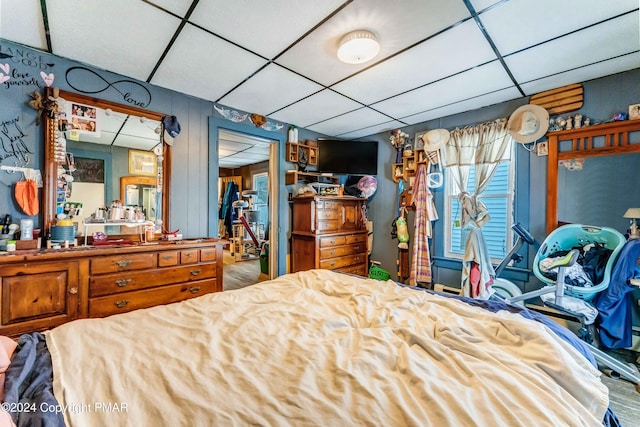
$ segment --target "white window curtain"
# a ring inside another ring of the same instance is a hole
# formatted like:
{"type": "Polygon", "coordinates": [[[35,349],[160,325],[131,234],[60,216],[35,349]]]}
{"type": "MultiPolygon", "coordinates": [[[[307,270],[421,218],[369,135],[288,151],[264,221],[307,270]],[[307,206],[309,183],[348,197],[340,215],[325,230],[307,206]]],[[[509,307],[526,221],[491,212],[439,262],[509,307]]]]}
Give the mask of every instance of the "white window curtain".
{"type": "Polygon", "coordinates": [[[479,201],[479,197],[487,187],[500,161],[510,160],[510,148],[512,139],[507,129],[507,119],[504,118],[470,127],[458,128],[451,132],[450,140],[445,147],[444,167],[450,167],[457,187],[460,206],[467,206],[462,212],[462,224],[463,228],[471,218],[480,226],[486,224],[490,218],[483,203],[479,201]],[[467,187],[470,167],[475,167],[475,188],[471,192],[467,187]]]}
{"type": "Polygon", "coordinates": [[[487,187],[500,161],[510,160],[512,138],[507,129],[507,118],[497,120],[480,124],[472,127],[458,128],[451,132],[450,139],[445,147],[444,167],[450,168],[458,192],[457,196],[461,207],[461,226],[467,236],[463,262],[461,295],[482,298],[488,297],[489,288],[495,275],[481,229],[490,219],[486,206],[478,198],[487,187]],[[470,168],[475,167],[475,188],[471,191],[467,188],[470,168]]]}

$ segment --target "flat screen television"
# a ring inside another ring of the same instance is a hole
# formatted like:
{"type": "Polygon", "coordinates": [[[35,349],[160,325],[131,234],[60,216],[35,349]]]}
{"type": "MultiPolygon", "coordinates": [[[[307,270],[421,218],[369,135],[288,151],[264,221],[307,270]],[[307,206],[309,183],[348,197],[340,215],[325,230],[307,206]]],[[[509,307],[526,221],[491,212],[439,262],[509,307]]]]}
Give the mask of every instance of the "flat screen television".
{"type": "Polygon", "coordinates": [[[333,139],[318,139],[318,171],[322,173],[343,174],[376,175],[377,171],[378,145],[378,141],[353,141],[333,139]]]}

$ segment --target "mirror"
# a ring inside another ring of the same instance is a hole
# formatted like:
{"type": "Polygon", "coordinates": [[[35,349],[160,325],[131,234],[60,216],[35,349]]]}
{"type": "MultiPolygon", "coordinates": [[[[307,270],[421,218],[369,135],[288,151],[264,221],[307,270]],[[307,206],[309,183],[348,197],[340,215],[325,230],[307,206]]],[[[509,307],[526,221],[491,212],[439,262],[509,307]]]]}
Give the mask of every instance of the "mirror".
{"type": "Polygon", "coordinates": [[[138,231],[133,227],[113,225],[122,222],[137,222],[144,218],[169,229],[168,211],[171,147],[162,142],[163,131],[162,120],[164,114],[60,90],[57,99],[52,88],[47,88],[45,97],[57,100],[58,108],[55,117],[45,116],[45,176],[43,188],[43,223],[46,229],[55,224],[58,213],[70,214],[78,225],[78,234],[84,234],[83,222],[99,222],[104,217],[105,226],[89,229],[87,235],[99,231],[136,241],[140,239],[138,231]],[[102,208],[118,204],[122,205],[122,214],[107,216],[102,208]]]}
{"type": "Polygon", "coordinates": [[[139,207],[147,220],[155,221],[158,217],[156,214],[157,178],[151,177],[126,176],[120,178],[120,199],[125,207],[139,207]]]}
{"type": "Polygon", "coordinates": [[[640,175],[637,165],[640,158],[640,120],[628,120],[563,131],[549,133],[549,152],[547,172],[547,234],[563,223],[576,223],[611,227],[623,233],[629,228],[629,219],[622,217],[627,209],[633,207],[640,207],[640,190],[636,184],[640,175]]]}

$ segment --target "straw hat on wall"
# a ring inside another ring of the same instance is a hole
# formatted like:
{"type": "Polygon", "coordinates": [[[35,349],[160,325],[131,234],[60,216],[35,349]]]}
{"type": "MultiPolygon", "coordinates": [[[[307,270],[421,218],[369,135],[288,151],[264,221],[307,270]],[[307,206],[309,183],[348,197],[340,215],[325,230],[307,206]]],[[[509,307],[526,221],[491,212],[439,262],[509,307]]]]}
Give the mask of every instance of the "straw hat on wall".
{"type": "Polygon", "coordinates": [[[542,137],[547,132],[549,125],[549,115],[546,109],[538,105],[528,104],[520,107],[515,110],[508,119],[507,128],[513,139],[520,143],[524,144],[533,142],[542,137]]]}

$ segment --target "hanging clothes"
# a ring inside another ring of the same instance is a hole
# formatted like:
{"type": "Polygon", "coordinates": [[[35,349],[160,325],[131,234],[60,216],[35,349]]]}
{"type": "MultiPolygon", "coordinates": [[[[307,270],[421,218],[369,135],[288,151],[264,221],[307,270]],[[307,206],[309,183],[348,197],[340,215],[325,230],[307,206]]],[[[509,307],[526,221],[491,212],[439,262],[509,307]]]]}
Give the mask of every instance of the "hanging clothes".
{"type": "Polygon", "coordinates": [[[463,230],[467,235],[462,264],[461,287],[460,295],[475,298],[486,299],[491,295],[490,288],[496,275],[493,267],[488,249],[482,231],[482,223],[483,225],[487,216],[483,213],[479,214],[477,208],[475,197],[464,191],[460,196],[462,210],[467,216],[466,224],[463,226],[463,230]]]}
{"type": "Polygon", "coordinates": [[[415,210],[413,248],[409,284],[416,286],[420,283],[431,283],[432,277],[429,248],[429,239],[432,234],[431,221],[439,219],[433,201],[433,196],[428,187],[427,182],[427,172],[425,164],[420,164],[417,171],[413,191],[413,199],[415,210]]]}
{"type": "Polygon", "coordinates": [[[225,194],[222,205],[221,213],[227,232],[227,236],[233,236],[233,231],[232,227],[233,221],[237,219],[237,213],[232,207],[233,202],[238,199],[238,185],[234,182],[228,182],[225,190],[225,194]]]}
{"type": "Polygon", "coordinates": [[[632,346],[632,310],[633,302],[630,293],[636,288],[629,283],[629,279],[633,278],[636,270],[638,258],[640,254],[640,239],[633,239],[626,242],[619,254],[612,271],[609,286],[595,297],[595,306],[599,312],[599,316],[596,321],[598,325],[601,344],[609,348],[626,348],[632,346]]]}
{"type": "Polygon", "coordinates": [[[462,277],[461,296],[483,299],[487,299],[490,295],[489,289],[495,277],[495,271],[490,261],[490,256],[484,238],[481,227],[478,227],[472,220],[466,225],[469,232],[466,243],[462,266],[462,277]]]}

